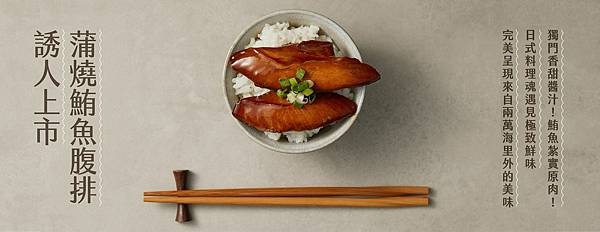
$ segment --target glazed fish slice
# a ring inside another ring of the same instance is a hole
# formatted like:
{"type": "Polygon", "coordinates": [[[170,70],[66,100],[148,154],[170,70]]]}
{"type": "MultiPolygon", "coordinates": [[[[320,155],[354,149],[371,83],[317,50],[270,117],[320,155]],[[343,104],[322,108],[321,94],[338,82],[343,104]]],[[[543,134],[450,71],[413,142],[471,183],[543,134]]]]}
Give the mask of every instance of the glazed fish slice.
{"type": "Polygon", "coordinates": [[[259,49],[247,49],[236,53],[232,56],[230,61],[233,69],[241,73],[253,81],[256,86],[272,89],[276,89],[280,88],[279,79],[287,77],[293,77],[298,69],[301,68],[305,70],[307,74],[305,78],[313,81],[315,85],[314,90],[321,92],[328,92],[345,88],[349,88],[367,85],[379,80],[380,76],[378,72],[372,67],[353,58],[316,55],[314,53],[300,52],[297,48],[294,52],[288,47],[283,47],[279,48],[259,49]]]}
{"type": "Polygon", "coordinates": [[[234,53],[231,58],[231,63],[240,60],[256,57],[262,57],[263,61],[267,62],[271,62],[272,65],[276,65],[282,67],[296,63],[311,60],[316,60],[323,59],[334,56],[333,45],[331,42],[317,41],[314,40],[310,41],[306,41],[299,43],[276,48],[268,47],[250,48],[234,53]]]}
{"type": "Polygon", "coordinates": [[[335,93],[319,93],[314,102],[306,105],[302,108],[297,108],[285,100],[280,98],[272,91],[266,94],[256,97],[252,97],[241,99],[236,105],[234,109],[233,114],[236,118],[257,129],[263,131],[275,132],[298,131],[309,130],[321,127],[332,123],[352,115],[356,112],[357,106],[353,101],[335,93]]]}

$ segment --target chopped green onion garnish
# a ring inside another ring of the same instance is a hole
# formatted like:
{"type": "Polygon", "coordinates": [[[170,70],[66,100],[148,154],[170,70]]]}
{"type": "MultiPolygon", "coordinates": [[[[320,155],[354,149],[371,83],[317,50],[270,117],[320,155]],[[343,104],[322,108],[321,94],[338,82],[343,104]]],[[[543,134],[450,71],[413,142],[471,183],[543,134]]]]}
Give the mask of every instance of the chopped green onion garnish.
{"type": "Polygon", "coordinates": [[[314,86],[314,82],[310,80],[302,80],[307,72],[303,69],[298,67],[295,77],[284,77],[278,80],[281,88],[276,91],[277,96],[285,99],[289,102],[293,104],[294,107],[299,108],[303,108],[304,104],[312,103],[315,99],[317,94],[312,88],[314,86]]]}
{"type": "Polygon", "coordinates": [[[293,92],[289,92],[287,95],[287,101],[291,103],[293,103],[296,99],[296,94],[293,92]]]}
{"type": "Polygon", "coordinates": [[[282,78],[283,79],[279,79],[279,82],[282,89],[284,89],[290,86],[290,81],[288,79],[282,78]]]}
{"type": "Polygon", "coordinates": [[[305,70],[301,68],[298,68],[296,74],[296,78],[299,78],[297,79],[302,80],[305,74],[305,70]]]}
{"type": "Polygon", "coordinates": [[[304,105],[296,101],[294,103],[293,101],[293,106],[300,109],[303,108],[304,105]]]}
{"type": "Polygon", "coordinates": [[[306,96],[309,96],[313,94],[314,92],[315,91],[309,88],[306,89],[301,92],[306,96]]]}
{"type": "Polygon", "coordinates": [[[292,92],[297,93],[301,92],[299,90],[300,86],[299,85],[295,85],[291,87],[292,92]]]}
{"type": "Polygon", "coordinates": [[[282,98],[283,98],[287,96],[287,94],[284,90],[278,89],[276,95],[282,98]]]}
{"type": "Polygon", "coordinates": [[[295,78],[292,78],[288,79],[290,84],[292,87],[297,85],[298,83],[296,79],[295,78]]]}
{"type": "Polygon", "coordinates": [[[299,85],[300,87],[298,91],[302,91],[309,88],[309,83],[306,81],[302,81],[299,85]]]}
{"type": "Polygon", "coordinates": [[[308,99],[309,103],[315,102],[313,101],[316,99],[316,95],[318,94],[315,93],[313,94],[308,96],[308,99]]]}

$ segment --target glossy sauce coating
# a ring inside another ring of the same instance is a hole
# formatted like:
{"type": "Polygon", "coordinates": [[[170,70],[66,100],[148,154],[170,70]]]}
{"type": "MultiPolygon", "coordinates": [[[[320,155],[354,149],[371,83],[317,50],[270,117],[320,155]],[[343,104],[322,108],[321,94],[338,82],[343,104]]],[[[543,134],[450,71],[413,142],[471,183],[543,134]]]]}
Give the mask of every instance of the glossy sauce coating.
{"type": "Polygon", "coordinates": [[[234,108],[233,114],[236,118],[257,129],[263,131],[275,132],[298,131],[309,130],[321,127],[350,116],[356,112],[357,108],[356,103],[349,99],[340,95],[333,93],[319,93],[313,103],[307,104],[302,108],[297,108],[285,100],[279,97],[274,92],[270,92],[261,96],[245,98],[239,101],[234,108]]]}
{"type": "Polygon", "coordinates": [[[378,72],[371,66],[362,63],[357,59],[345,57],[334,57],[331,43],[315,41],[307,41],[299,44],[286,46],[278,48],[250,48],[237,52],[232,56],[230,61],[233,69],[241,73],[253,81],[256,86],[272,89],[276,89],[280,88],[279,79],[289,77],[295,76],[297,69],[301,68],[306,71],[305,79],[311,80],[315,83],[314,90],[321,92],[327,92],[341,89],[361,86],[369,84],[379,80],[380,76],[378,72]]]}

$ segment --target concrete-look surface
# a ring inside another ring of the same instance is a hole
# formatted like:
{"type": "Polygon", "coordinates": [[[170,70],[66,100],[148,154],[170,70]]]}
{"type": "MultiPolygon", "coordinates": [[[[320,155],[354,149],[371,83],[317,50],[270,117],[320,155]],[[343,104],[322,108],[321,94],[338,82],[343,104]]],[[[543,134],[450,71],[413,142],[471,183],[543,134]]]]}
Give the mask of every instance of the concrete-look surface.
{"type": "Polygon", "coordinates": [[[515,231],[600,230],[600,163],[597,152],[600,148],[600,92],[600,52],[599,1],[257,1],[0,1],[0,134],[0,231],[515,231]],[[265,149],[248,138],[235,123],[223,98],[222,70],[228,49],[241,31],[260,16],[282,9],[305,9],[323,14],[341,25],[354,38],[364,61],[380,70],[383,79],[367,88],[363,108],[356,122],[344,136],[324,149],[305,155],[285,155],[265,149]],[[519,171],[519,207],[508,209],[501,207],[501,124],[500,105],[501,31],[507,27],[520,29],[555,27],[564,30],[564,118],[564,206],[552,209],[546,194],[544,169],[519,171]],[[41,73],[40,62],[33,57],[33,35],[36,31],[88,29],[102,30],[102,206],[69,204],[70,141],[47,147],[36,144],[33,112],[41,108],[41,90],[33,87],[41,73]],[[190,188],[262,187],[266,186],[425,185],[432,187],[432,206],[419,208],[378,209],[204,206],[191,207],[193,222],[183,225],[174,223],[176,205],[142,203],[142,191],[175,189],[172,169],[191,169],[190,188]]]}

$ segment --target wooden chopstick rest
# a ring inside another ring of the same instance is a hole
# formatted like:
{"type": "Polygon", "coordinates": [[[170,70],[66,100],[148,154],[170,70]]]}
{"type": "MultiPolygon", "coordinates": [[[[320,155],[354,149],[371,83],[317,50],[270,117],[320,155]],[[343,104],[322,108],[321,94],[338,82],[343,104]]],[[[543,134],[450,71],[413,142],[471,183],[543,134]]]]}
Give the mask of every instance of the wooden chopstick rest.
{"type": "MultiPolygon", "coordinates": [[[[187,176],[189,171],[187,170],[174,170],[173,173],[175,180],[176,184],[176,188],[178,191],[187,189],[187,176]]],[[[176,218],[175,220],[180,223],[186,222],[191,220],[189,210],[187,205],[182,203],[178,203],[177,206],[176,218]]]]}

